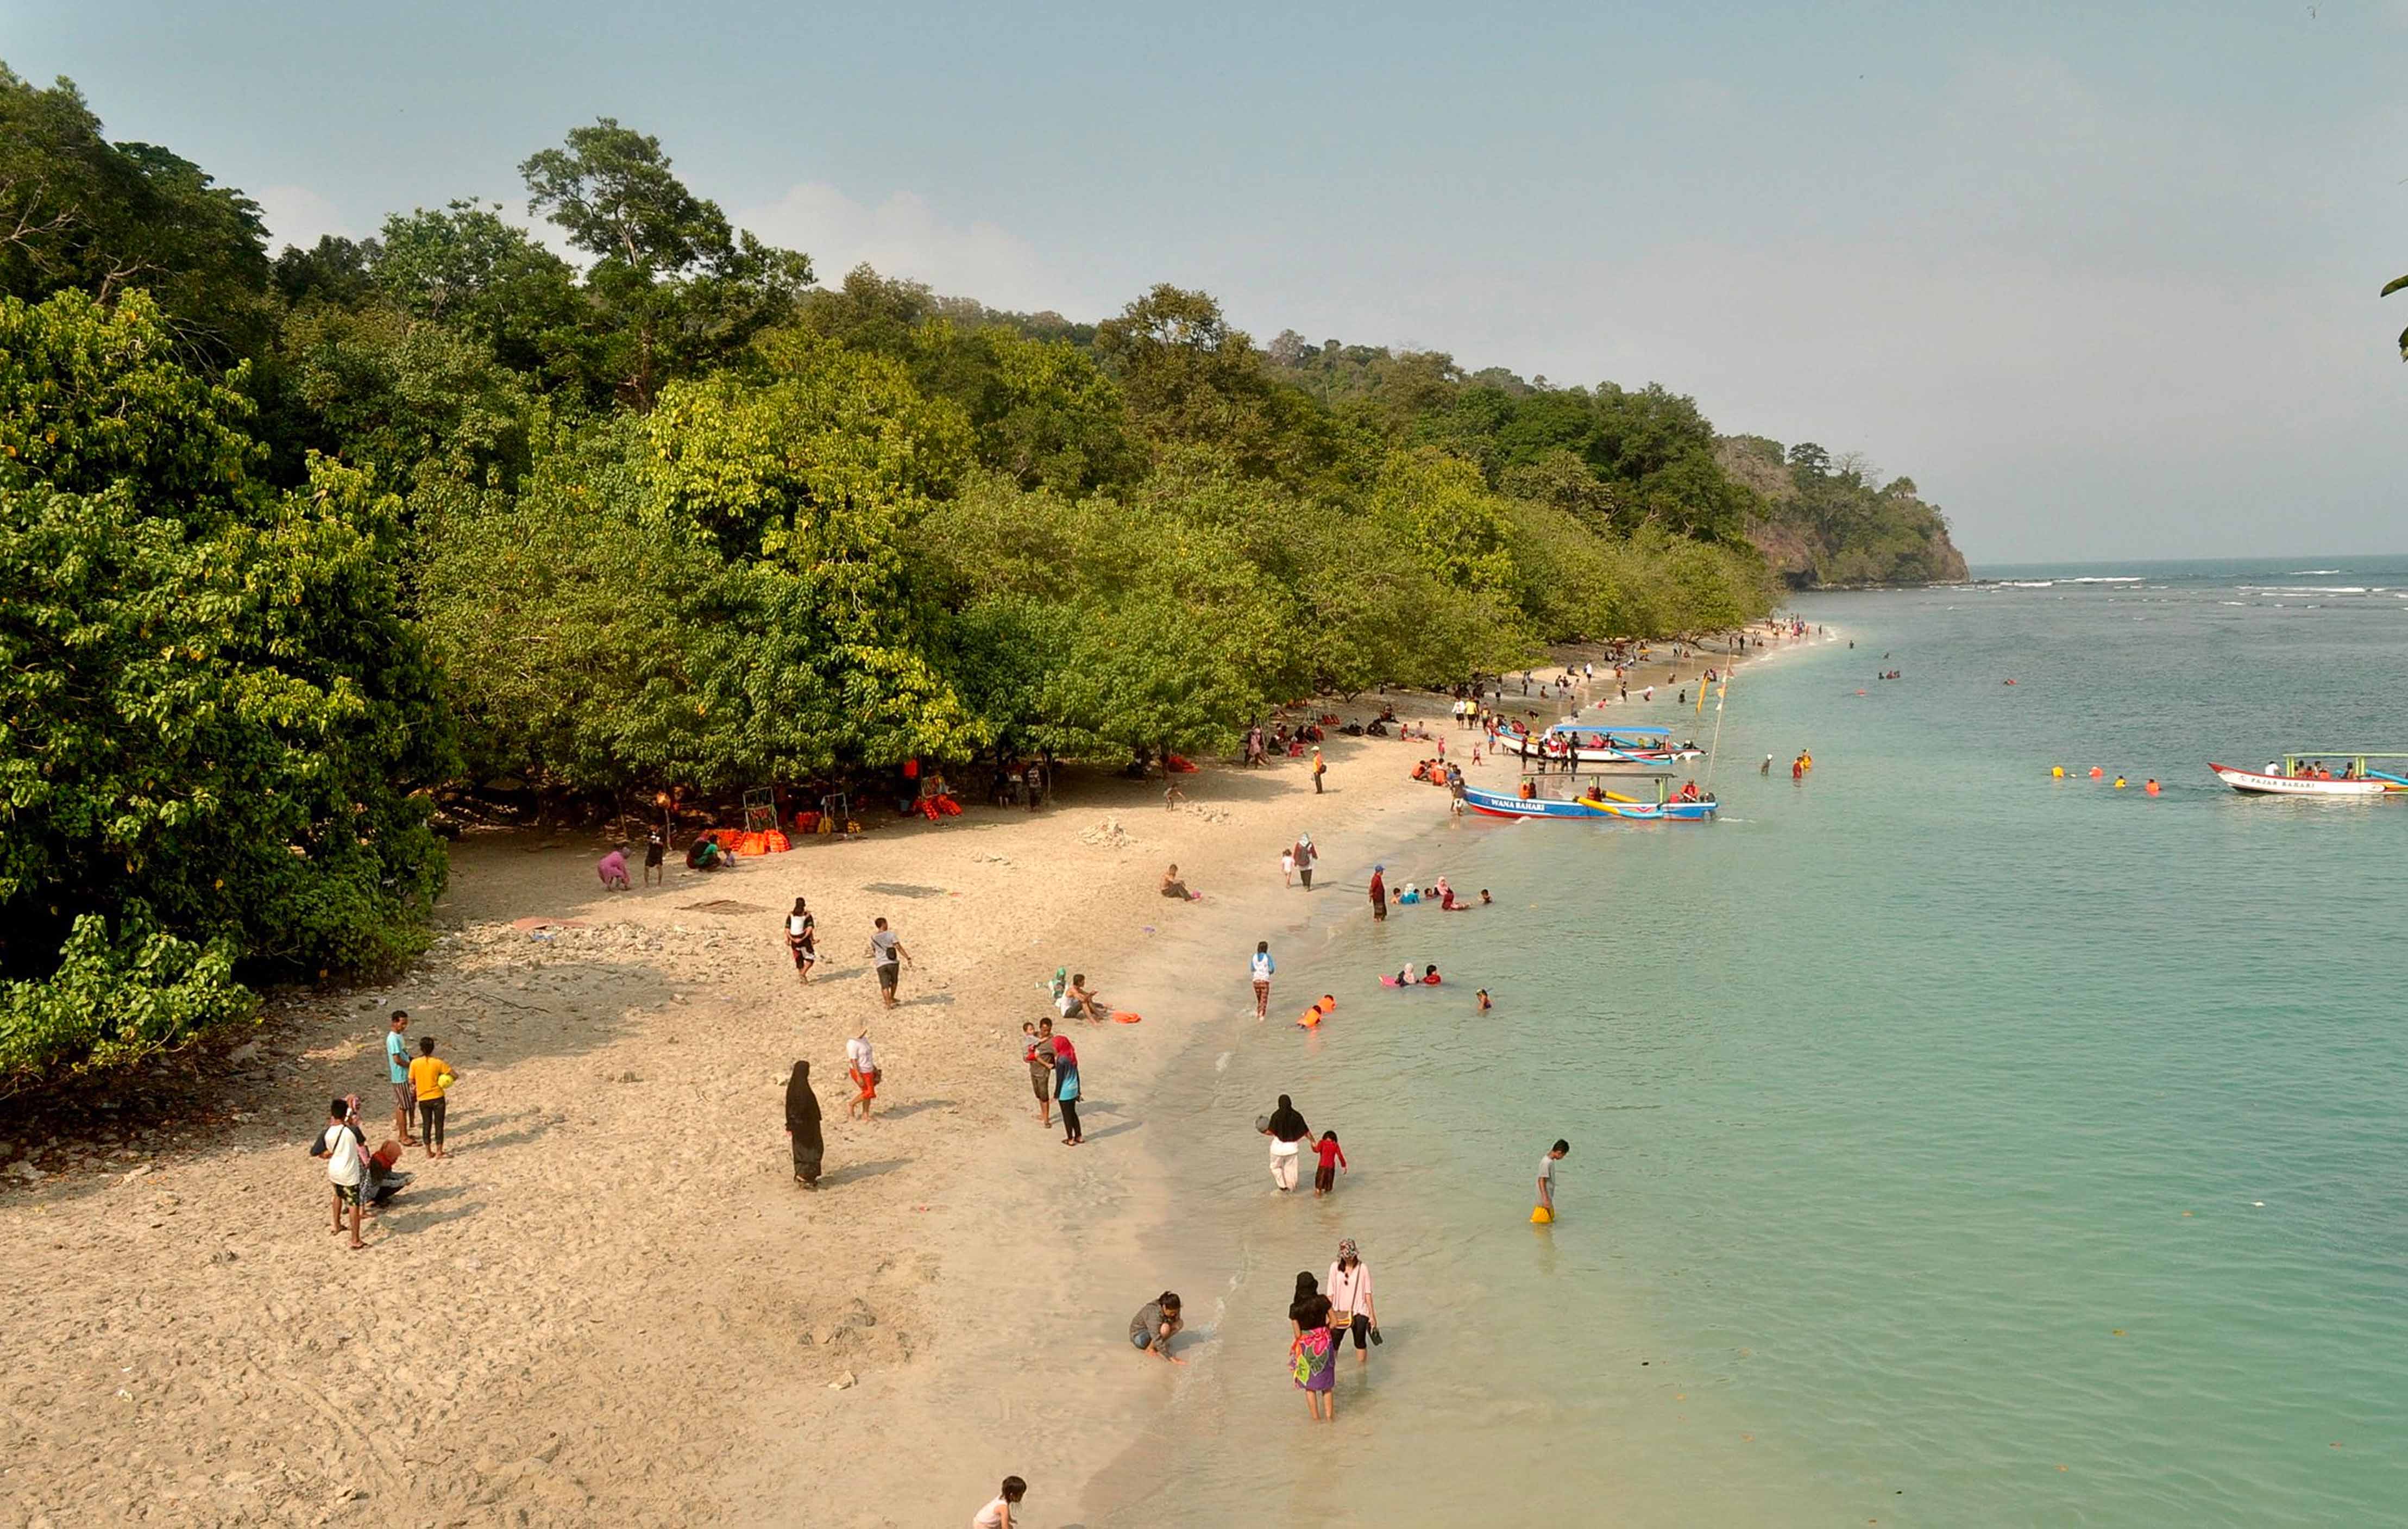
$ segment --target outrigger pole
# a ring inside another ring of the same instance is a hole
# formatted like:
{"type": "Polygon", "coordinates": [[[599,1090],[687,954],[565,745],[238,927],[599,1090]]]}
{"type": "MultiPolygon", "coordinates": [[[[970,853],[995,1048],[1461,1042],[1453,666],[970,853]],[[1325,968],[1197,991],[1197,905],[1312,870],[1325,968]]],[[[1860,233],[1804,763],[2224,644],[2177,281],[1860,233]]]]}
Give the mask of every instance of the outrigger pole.
{"type": "Polygon", "coordinates": [[[1717,721],[1709,753],[1709,764],[1706,772],[1706,792],[1711,795],[1714,771],[1719,756],[1719,741],[1731,671],[1727,669],[1725,675],[1719,684],[1716,696],[1717,721]]]}

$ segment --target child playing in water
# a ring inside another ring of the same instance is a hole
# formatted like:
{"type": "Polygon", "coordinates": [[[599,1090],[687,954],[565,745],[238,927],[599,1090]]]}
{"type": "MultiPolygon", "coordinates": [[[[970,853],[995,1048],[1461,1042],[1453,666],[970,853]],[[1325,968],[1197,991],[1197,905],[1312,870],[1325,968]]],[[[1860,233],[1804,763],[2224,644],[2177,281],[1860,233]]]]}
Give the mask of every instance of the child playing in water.
{"type": "Polygon", "coordinates": [[[1346,1161],[1334,1132],[1325,1132],[1314,1147],[1319,1161],[1314,1179],[1316,1198],[1325,1196],[1333,1190],[1336,1174],[1346,1169],[1346,1161]]]}
{"type": "Polygon", "coordinates": [[[1478,990],[1476,994],[1476,1000],[1478,1012],[1484,1014],[1491,1010],[1492,1004],[1488,990],[1484,988],[1478,990]]]}

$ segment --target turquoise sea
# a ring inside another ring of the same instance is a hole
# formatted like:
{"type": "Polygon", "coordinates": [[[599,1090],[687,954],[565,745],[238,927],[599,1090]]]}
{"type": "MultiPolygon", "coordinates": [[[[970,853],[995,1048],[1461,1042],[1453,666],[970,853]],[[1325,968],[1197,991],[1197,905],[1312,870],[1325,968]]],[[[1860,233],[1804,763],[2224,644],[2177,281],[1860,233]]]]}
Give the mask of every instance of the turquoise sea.
{"type": "Polygon", "coordinates": [[[1322,886],[1269,929],[1224,929],[1177,957],[1180,981],[1228,995],[1169,1080],[1148,1133],[1173,1176],[1153,1245],[1202,1331],[1150,1435],[1099,1481],[1100,1523],[2226,1524],[2408,1522],[2408,1030],[2399,984],[2408,938],[2408,803],[2243,800],[2207,775],[2209,758],[2257,766],[2286,750],[2408,749],[2408,557],[1987,570],[1995,584],[1799,599],[1842,638],[1747,667],[1731,688],[1713,784],[1727,815],[1712,826],[1453,822],[1433,790],[1427,829],[1399,844],[1326,845],[1322,886]],[[1388,1338],[1365,1375],[1344,1355],[1335,1426],[1312,1426],[1283,1371],[1292,1277],[1326,1269],[1342,1234],[1361,1241],[1388,1338]],[[1343,1141],[1354,1169],[1329,1203],[1273,1195],[1254,1121],[1282,1091],[1343,1141]],[[1493,889],[1495,908],[1458,916],[1409,907],[1372,926],[1361,895],[1374,856],[1405,879],[1493,889]],[[1273,1026],[1241,1020],[1243,956],[1263,936],[1281,959],[1273,1026]],[[1571,1139],[1552,1230],[1526,1224],[1537,1160],[1556,1135],[1571,1139]],[[1441,966],[1442,989],[1393,993],[1375,981],[1406,961],[1441,966]],[[1324,989],[1340,1007],[1317,1037],[1283,1022],[1324,989]],[[1802,786],[1784,768],[1800,747],[1816,760],[1802,786]]]}

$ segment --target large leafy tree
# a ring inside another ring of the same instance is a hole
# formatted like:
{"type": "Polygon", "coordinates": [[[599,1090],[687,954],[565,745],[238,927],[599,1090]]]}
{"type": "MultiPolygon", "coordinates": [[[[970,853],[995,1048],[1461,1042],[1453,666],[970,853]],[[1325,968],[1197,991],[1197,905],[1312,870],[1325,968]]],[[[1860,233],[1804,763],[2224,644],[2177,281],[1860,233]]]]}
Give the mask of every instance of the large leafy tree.
{"type": "Polygon", "coordinates": [[[295,974],[386,964],[414,951],[444,864],[418,790],[452,768],[432,668],[400,612],[396,506],[356,474],[322,464],[306,491],[275,493],[250,476],[260,454],[239,433],[241,399],[159,361],[174,344],[148,299],[131,294],[110,310],[73,293],[36,306],[0,299],[0,1087],[137,1055],[246,1010],[238,972],[295,974]]]}
{"type": "Polygon", "coordinates": [[[236,190],[218,186],[200,167],[163,148],[136,142],[112,143],[73,83],[63,79],[48,90],[34,87],[0,64],[0,293],[36,300],[57,291],[79,290],[106,304],[136,288],[147,289],[158,304],[157,323],[185,362],[217,371],[265,351],[273,323],[265,238],[256,206],[236,190]]]}
{"type": "Polygon", "coordinates": [[[1097,328],[1094,349],[1120,387],[1140,430],[1160,449],[1207,443],[1240,472],[1302,484],[1331,467],[1337,456],[1337,440],[1326,417],[1304,393],[1271,374],[1248,334],[1228,325],[1216,300],[1205,294],[1161,283],[1097,328]]]}
{"type": "Polygon", "coordinates": [[[496,206],[455,199],[441,210],[421,209],[387,217],[368,267],[376,287],[409,318],[454,332],[484,345],[498,365],[580,393],[599,389],[595,402],[607,403],[610,379],[598,374],[603,359],[590,308],[573,267],[524,231],[503,221],[496,206]]]}
{"type": "Polygon", "coordinates": [[[715,202],[695,196],[677,176],[657,139],[606,118],[569,132],[564,146],[538,151],[519,166],[529,191],[528,210],[558,224],[572,246],[594,258],[585,284],[607,329],[604,366],[620,397],[638,411],[649,410],[667,380],[698,372],[736,353],[754,334],[790,315],[795,298],[813,279],[808,255],[766,245],[749,232],[736,230],[715,202]]]}

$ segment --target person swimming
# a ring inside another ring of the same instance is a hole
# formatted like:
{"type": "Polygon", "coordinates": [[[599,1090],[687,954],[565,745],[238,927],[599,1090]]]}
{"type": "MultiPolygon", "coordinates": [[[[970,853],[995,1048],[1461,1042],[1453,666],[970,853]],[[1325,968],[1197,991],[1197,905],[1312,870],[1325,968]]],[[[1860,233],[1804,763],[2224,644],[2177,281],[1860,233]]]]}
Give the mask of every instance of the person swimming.
{"type": "Polygon", "coordinates": [[[1435,986],[1440,985],[1441,980],[1437,967],[1433,964],[1428,964],[1426,968],[1425,974],[1421,980],[1424,985],[1435,986]]]}

